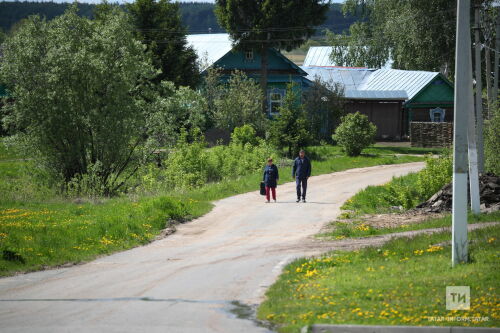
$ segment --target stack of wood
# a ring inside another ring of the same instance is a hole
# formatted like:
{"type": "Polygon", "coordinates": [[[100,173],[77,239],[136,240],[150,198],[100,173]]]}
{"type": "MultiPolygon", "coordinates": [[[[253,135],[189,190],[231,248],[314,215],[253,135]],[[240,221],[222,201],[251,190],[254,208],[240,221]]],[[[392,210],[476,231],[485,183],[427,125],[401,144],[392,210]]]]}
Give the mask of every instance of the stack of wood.
{"type": "Polygon", "coordinates": [[[450,147],[452,143],[453,137],[453,123],[440,122],[410,122],[410,136],[411,146],[416,147],[450,147]]]}
{"type": "MultiPolygon", "coordinates": [[[[491,174],[481,175],[479,180],[481,211],[484,212],[491,212],[500,210],[500,177],[491,174]]],[[[415,207],[426,212],[439,213],[437,212],[451,211],[452,205],[452,182],[443,187],[427,201],[415,207]]]]}

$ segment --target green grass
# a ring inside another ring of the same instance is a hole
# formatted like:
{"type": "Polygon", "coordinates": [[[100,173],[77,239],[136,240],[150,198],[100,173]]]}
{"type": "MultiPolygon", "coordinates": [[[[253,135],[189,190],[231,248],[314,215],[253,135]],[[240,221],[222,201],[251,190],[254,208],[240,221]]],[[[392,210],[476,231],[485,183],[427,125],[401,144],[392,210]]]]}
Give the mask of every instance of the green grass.
{"type": "Polygon", "coordinates": [[[394,177],[391,181],[386,184],[377,186],[369,186],[355,194],[355,195],[344,203],[341,209],[347,211],[341,216],[347,218],[368,214],[378,214],[391,212],[391,207],[403,205],[406,208],[411,208],[424,201],[429,198],[424,198],[420,196],[416,189],[418,173],[411,173],[407,175],[399,177],[394,177]],[[406,191],[399,191],[399,189],[406,189],[406,191]],[[400,192],[405,195],[400,197],[400,192]]]}
{"type": "MultiPolygon", "coordinates": [[[[318,235],[319,238],[328,239],[340,239],[354,237],[367,237],[375,235],[380,235],[406,231],[427,229],[429,228],[450,227],[452,224],[451,214],[444,216],[445,217],[428,219],[421,222],[411,223],[389,228],[376,228],[370,225],[369,219],[351,222],[337,221],[331,223],[332,230],[318,235]]],[[[468,217],[468,223],[500,222],[500,210],[494,213],[475,215],[470,213],[468,217]]]]}
{"type": "Polygon", "coordinates": [[[379,248],[372,247],[350,252],[334,252],[320,258],[300,259],[287,266],[278,280],[267,292],[267,298],[258,310],[258,318],[270,321],[278,326],[280,332],[299,332],[303,326],[314,324],[403,325],[458,326],[484,326],[497,327],[500,323],[498,284],[500,273],[498,269],[500,245],[500,225],[470,232],[471,243],[470,248],[472,262],[451,268],[451,249],[449,245],[439,245],[451,240],[450,232],[418,236],[412,239],[404,238],[392,240],[379,248]],[[446,311],[445,292],[446,286],[471,286],[471,311],[446,311]],[[432,321],[432,317],[487,317],[489,321],[432,321]]]}
{"type": "MultiPolygon", "coordinates": [[[[100,255],[112,253],[150,242],[162,229],[178,221],[188,220],[206,214],[212,207],[212,201],[258,189],[262,175],[259,173],[227,179],[217,183],[208,184],[198,189],[173,191],[148,196],[135,194],[111,199],[85,200],[72,200],[57,195],[53,187],[45,183],[44,174],[36,171],[35,161],[23,160],[22,156],[6,149],[0,140],[0,276],[52,267],[68,263],[77,263],[91,260],[100,255]],[[38,177],[38,181],[34,182],[33,177],[38,177]],[[8,255],[15,252],[16,256],[8,255]]],[[[313,159],[313,174],[316,175],[358,167],[419,161],[421,157],[407,156],[362,156],[354,158],[331,157],[318,161],[313,159]]],[[[280,170],[281,183],[291,181],[291,167],[285,167],[280,170]]]]}

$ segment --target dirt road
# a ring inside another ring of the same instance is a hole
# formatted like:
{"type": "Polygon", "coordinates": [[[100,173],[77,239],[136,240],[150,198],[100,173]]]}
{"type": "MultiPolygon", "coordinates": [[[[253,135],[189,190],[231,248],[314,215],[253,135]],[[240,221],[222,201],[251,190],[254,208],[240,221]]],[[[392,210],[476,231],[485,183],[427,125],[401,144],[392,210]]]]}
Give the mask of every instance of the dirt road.
{"type": "Polygon", "coordinates": [[[382,166],[352,170],[310,178],[308,203],[295,203],[295,183],[288,183],[278,187],[278,203],[266,204],[261,196],[254,192],[228,198],[217,202],[212,212],[197,220],[179,227],[175,234],[146,246],[102,258],[84,265],[35,273],[0,279],[0,332],[244,332],[266,332],[265,328],[259,327],[249,320],[238,319],[231,309],[244,312],[245,308],[235,307],[231,302],[236,301],[250,305],[260,303],[267,287],[272,284],[284,265],[293,258],[317,253],[328,248],[310,246],[309,237],[319,231],[323,225],[336,217],[343,202],[365,186],[385,183],[393,177],[420,170],[424,163],[412,163],[403,165],[382,166]]]}

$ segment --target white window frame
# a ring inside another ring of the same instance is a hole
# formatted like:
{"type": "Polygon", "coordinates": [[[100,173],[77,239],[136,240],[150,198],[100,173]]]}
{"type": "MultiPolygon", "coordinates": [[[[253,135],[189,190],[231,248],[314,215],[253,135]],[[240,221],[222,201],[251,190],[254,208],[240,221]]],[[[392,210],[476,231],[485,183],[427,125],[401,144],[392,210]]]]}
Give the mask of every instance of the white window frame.
{"type": "Polygon", "coordinates": [[[286,90],[282,89],[275,88],[273,89],[268,90],[268,111],[270,115],[278,115],[280,111],[273,111],[273,104],[277,104],[276,108],[282,106],[283,104],[284,97],[285,93],[285,91],[286,90]],[[279,95],[281,97],[278,99],[274,99],[273,101],[273,97],[275,97],[279,95]]]}

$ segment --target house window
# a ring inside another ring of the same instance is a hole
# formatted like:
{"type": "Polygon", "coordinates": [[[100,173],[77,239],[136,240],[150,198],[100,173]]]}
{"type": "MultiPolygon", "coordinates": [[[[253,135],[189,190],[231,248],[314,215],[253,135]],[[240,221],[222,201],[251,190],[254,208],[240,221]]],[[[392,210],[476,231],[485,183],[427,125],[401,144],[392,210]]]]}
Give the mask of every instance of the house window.
{"type": "Polygon", "coordinates": [[[269,111],[271,115],[280,113],[279,112],[279,107],[281,107],[283,102],[284,90],[280,89],[271,89],[269,93],[269,111]]]}
{"type": "Polygon", "coordinates": [[[430,118],[431,122],[444,122],[445,116],[445,111],[444,109],[437,107],[439,108],[431,109],[430,110],[430,118]]]}
{"type": "Polygon", "coordinates": [[[254,57],[253,50],[248,50],[246,51],[245,52],[245,61],[250,62],[254,60],[254,57]]]}

